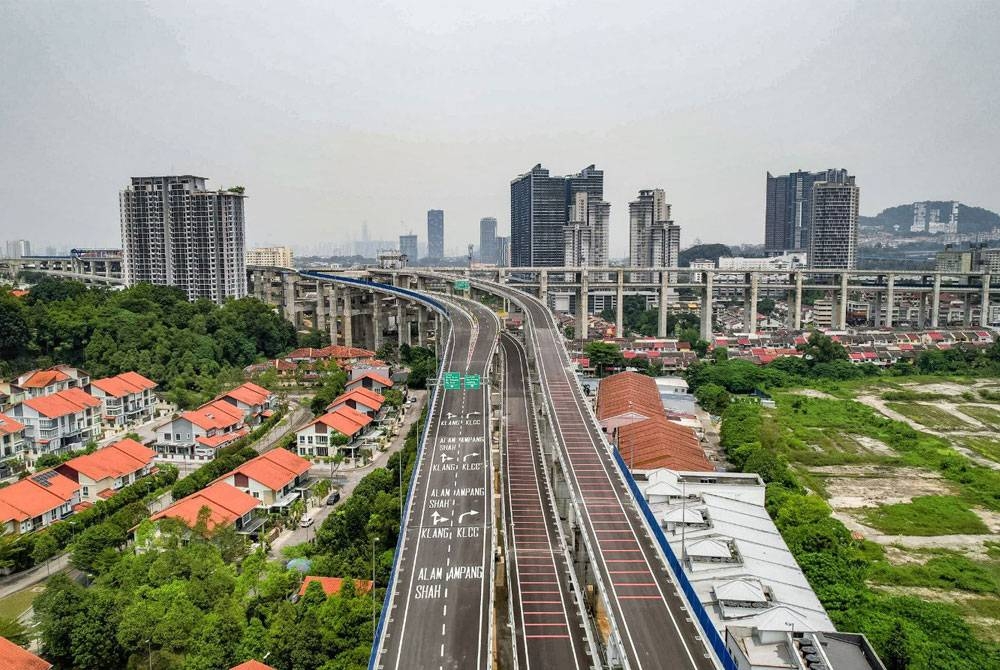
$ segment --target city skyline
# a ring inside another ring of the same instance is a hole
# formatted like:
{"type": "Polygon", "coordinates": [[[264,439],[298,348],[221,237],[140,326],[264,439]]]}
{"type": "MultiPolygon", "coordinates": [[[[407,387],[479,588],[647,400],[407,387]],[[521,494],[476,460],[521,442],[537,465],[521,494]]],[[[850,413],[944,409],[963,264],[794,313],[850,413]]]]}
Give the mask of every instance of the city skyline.
{"type": "Polygon", "coordinates": [[[7,4],[0,27],[6,68],[0,80],[7,93],[0,138],[8,149],[0,160],[3,227],[31,229],[35,246],[66,239],[70,246],[110,246],[117,238],[117,203],[109,196],[128,175],[187,172],[230,176],[220,187],[247,185],[248,242],[254,245],[297,244],[344,235],[368,221],[374,239],[394,239],[408,227],[421,232],[428,207],[448,211],[449,247],[475,241],[477,220],[496,215],[500,232],[508,231],[507,186],[510,176],[539,161],[559,170],[595,162],[605,170],[612,256],[623,257],[629,198],[640,188],[662,187],[683,217],[685,246],[692,241],[762,242],[763,175],[814,166],[847,165],[864,186],[863,215],[906,202],[941,198],[1000,210],[990,165],[1000,132],[989,118],[997,100],[992,32],[1000,11],[992,5],[913,3],[906,13],[887,5],[763,6],[746,13],[707,7],[645,6],[642,21],[610,19],[602,8],[580,7],[568,18],[556,7],[532,4],[524,19],[516,7],[431,7],[417,13],[383,5],[349,13],[320,5],[293,12],[215,4],[197,18],[179,7],[105,3],[88,7],[59,2],[7,4]],[[601,37],[601,56],[587,56],[588,75],[607,100],[568,115],[573,85],[554,76],[579,43],[581,35],[601,37]],[[637,38],[650,23],[683,27],[668,55],[637,38]],[[814,75],[829,61],[857,73],[846,96],[814,75]],[[544,34],[556,58],[526,69],[519,54],[544,34]],[[205,35],[213,21],[225,20],[241,38],[224,49],[205,35]],[[32,191],[52,178],[62,185],[64,197],[37,201],[32,191]],[[717,183],[726,183],[727,198],[712,197],[717,183]],[[354,76],[360,61],[371,69],[368,78],[354,76]],[[393,183],[392,198],[380,190],[393,183]],[[530,110],[517,101],[532,98],[530,110]]]}

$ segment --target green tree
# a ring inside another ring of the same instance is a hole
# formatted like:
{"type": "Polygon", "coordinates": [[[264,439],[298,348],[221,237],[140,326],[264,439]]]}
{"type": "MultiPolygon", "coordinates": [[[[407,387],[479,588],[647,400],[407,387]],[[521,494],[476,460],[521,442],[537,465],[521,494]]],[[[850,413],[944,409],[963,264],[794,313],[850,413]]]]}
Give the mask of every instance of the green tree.
{"type": "Polygon", "coordinates": [[[19,357],[24,352],[30,341],[30,331],[26,315],[27,311],[23,303],[18,299],[8,294],[0,295],[0,357],[13,359],[19,357]]]}
{"type": "Polygon", "coordinates": [[[824,363],[828,363],[840,360],[849,361],[847,350],[839,343],[835,341],[830,337],[818,331],[813,331],[807,340],[806,344],[799,347],[802,352],[805,359],[813,364],[824,363]]]}
{"type": "Polygon", "coordinates": [[[720,415],[727,409],[731,401],[731,397],[728,391],[723,387],[717,384],[711,383],[699,387],[695,393],[695,396],[700,406],[711,414],[720,415]]]}
{"type": "Polygon", "coordinates": [[[42,653],[48,660],[66,667],[72,667],[73,659],[71,636],[77,616],[84,608],[84,589],[70,580],[66,575],[59,573],[50,578],[47,582],[45,590],[33,603],[36,621],[42,645],[42,653]]]}
{"type": "Polygon", "coordinates": [[[894,624],[892,631],[887,641],[884,656],[887,670],[906,670],[910,667],[911,659],[907,634],[901,622],[897,620],[894,624]]]}
{"type": "Polygon", "coordinates": [[[620,367],[625,363],[620,350],[616,344],[600,341],[591,341],[586,344],[584,348],[585,354],[589,357],[591,366],[597,370],[599,376],[603,376],[608,367],[620,367]]]}
{"type": "Polygon", "coordinates": [[[59,544],[52,533],[41,533],[35,540],[32,556],[33,561],[37,564],[43,563],[56,555],[59,549],[59,544]]]}
{"type": "Polygon", "coordinates": [[[0,636],[20,646],[25,646],[29,644],[30,640],[27,629],[16,618],[0,617],[0,636]]]}
{"type": "Polygon", "coordinates": [[[774,300],[770,297],[766,297],[757,302],[757,312],[766,316],[770,316],[774,311],[776,304],[774,300]]]}

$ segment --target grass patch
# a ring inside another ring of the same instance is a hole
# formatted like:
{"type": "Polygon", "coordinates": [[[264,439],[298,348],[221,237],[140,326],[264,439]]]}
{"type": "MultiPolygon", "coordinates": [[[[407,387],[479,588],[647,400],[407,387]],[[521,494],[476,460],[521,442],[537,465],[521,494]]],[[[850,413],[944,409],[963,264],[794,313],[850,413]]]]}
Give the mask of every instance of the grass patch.
{"type": "Polygon", "coordinates": [[[17,618],[32,606],[33,601],[44,591],[44,582],[0,598],[0,617],[4,617],[13,619],[17,618]]]}
{"type": "Polygon", "coordinates": [[[919,401],[928,401],[951,400],[953,397],[947,394],[922,392],[907,390],[895,390],[893,391],[888,391],[882,394],[882,399],[886,401],[902,401],[906,402],[919,401]]]}
{"type": "MultiPolygon", "coordinates": [[[[980,594],[1000,595],[1000,563],[993,561],[974,561],[959,553],[951,551],[938,551],[934,557],[922,564],[891,565],[886,562],[878,562],[873,568],[869,576],[871,580],[879,584],[915,587],[925,587],[949,590],[958,590],[980,594]]],[[[1000,600],[988,600],[1000,607],[1000,600]]]]}
{"type": "Polygon", "coordinates": [[[955,441],[959,444],[985,457],[995,461],[1000,462],[1000,441],[991,438],[970,436],[963,436],[955,441]]]}
{"type": "Polygon", "coordinates": [[[1000,431],[1000,411],[993,408],[974,405],[960,405],[959,409],[962,413],[978,420],[990,429],[1000,431]]]}
{"type": "Polygon", "coordinates": [[[865,523],[887,534],[926,536],[958,534],[989,534],[989,529],[978,516],[959,500],[954,497],[932,495],[916,497],[910,502],[882,506],[866,511],[861,515],[865,523]]]}
{"type": "Polygon", "coordinates": [[[912,404],[891,402],[886,405],[893,410],[928,428],[943,431],[966,430],[974,430],[974,426],[962,420],[954,414],[935,406],[923,404],[912,404]]]}

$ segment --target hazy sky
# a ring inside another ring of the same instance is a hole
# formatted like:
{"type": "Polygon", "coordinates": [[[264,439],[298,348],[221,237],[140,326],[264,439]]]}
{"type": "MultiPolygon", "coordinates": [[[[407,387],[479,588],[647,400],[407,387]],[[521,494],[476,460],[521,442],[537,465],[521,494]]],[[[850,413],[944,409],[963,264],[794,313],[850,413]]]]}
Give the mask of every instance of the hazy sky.
{"type": "Polygon", "coordinates": [[[246,185],[248,242],[304,245],[355,237],[364,220],[375,237],[392,238],[411,229],[425,241],[426,209],[445,209],[447,248],[478,239],[478,218],[496,215],[501,232],[509,227],[509,181],[538,162],[561,175],[594,163],[605,171],[605,196],[612,204],[612,255],[623,253],[627,243],[627,204],[639,188],[665,187],[684,245],[701,241],[762,242],[765,172],[846,167],[858,176],[863,214],[913,200],[950,198],[1000,211],[1000,3],[994,2],[609,2],[316,2],[154,2],[0,0],[0,238],[27,237],[37,245],[119,245],[118,190],[134,175],[193,173],[209,177],[215,186],[246,185]]]}

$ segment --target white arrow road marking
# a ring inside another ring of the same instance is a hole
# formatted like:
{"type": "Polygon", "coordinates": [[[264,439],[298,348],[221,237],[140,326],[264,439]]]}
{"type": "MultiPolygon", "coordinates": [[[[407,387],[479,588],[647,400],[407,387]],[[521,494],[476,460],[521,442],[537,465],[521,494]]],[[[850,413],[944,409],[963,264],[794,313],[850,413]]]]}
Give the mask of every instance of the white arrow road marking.
{"type": "Polygon", "coordinates": [[[475,453],[466,454],[463,458],[463,462],[467,462],[470,457],[474,457],[479,456],[479,452],[473,452],[475,453]]]}
{"type": "Polygon", "coordinates": [[[442,462],[448,462],[454,460],[454,458],[447,455],[448,454],[441,453],[440,455],[442,462]]]}
{"type": "Polygon", "coordinates": [[[447,522],[451,520],[450,517],[446,517],[441,515],[436,511],[432,513],[432,517],[433,525],[435,526],[441,523],[447,522]]]}
{"type": "Polygon", "coordinates": [[[471,510],[471,511],[463,513],[458,517],[457,523],[462,523],[463,519],[468,516],[475,516],[480,513],[476,510],[471,510]]]}

